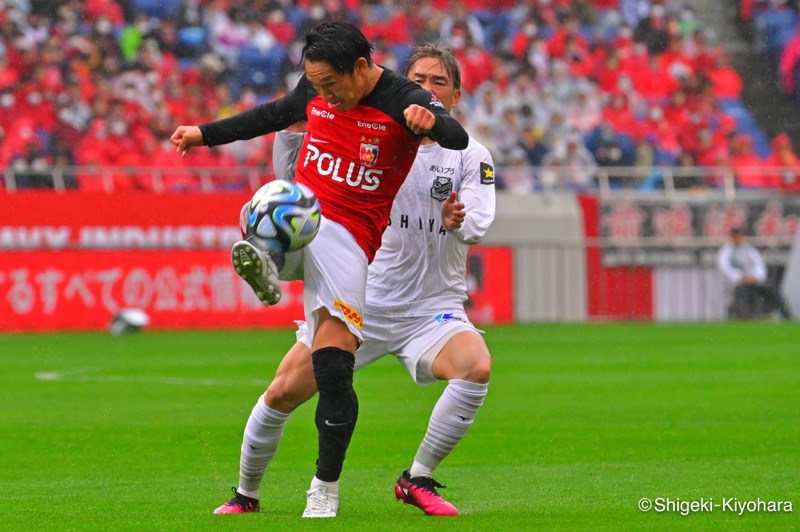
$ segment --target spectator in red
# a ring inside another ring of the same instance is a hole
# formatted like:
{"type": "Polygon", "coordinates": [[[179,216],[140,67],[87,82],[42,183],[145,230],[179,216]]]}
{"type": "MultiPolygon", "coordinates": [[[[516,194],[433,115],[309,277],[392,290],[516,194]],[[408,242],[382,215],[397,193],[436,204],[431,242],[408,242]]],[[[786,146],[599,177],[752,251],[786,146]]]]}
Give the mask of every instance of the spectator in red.
{"type": "Polygon", "coordinates": [[[369,42],[373,44],[387,32],[387,21],[382,19],[377,16],[379,12],[373,5],[365,2],[360,6],[359,11],[358,24],[362,32],[369,42]]]}
{"type": "Polygon", "coordinates": [[[688,97],[684,90],[679,88],[672,93],[669,97],[669,101],[663,106],[664,115],[669,122],[675,126],[678,130],[682,130],[687,126],[691,119],[691,113],[688,104],[688,97]]]}
{"type": "Polygon", "coordinates": [[[16,115],[15,107],[16,99],[15,93],[9,87],[0,89],[0,166],[6,162],[2,157],[4,142],[8,136],[12,133],[11,129],[12,121],[16,115]]]}
{"type": "Polygon", "coordinates": [[[511,36],[510,43],[510,51],[515,58],[520,61],[524,60],[529,46],[532,41],[539,33],[538,24],[533,16],[528,16],[521,24],[518,31],[511,36]]]}
{"type": "Polygon", "coordinates": [[[265,24],[266,29],[273,35],[280,44],[287,46],[293,42],[295,35],[295,30],[291,23],[287,20],[285,11],[279,7],[275,7],[268,12],[265,24]]]}
{"type": "Polygon", "coordinates": [[[568,36],[565,40],[565,48],[563,58],[569,68],[570,73],[574,78],[579,79],[588,78],[596,69],[596,65],[591,54],[579,45],[576,39],[572,36],[568,36]]]}
{"type": "Polygon", "coordinates": [[[694,72],[694,62],[690,56],[683,51],[681,37],[671,37],[668,42],[667,48],[661,55],[661,60],[662,68],[674,79],[678,79],[689,75],[694,72]]]}
{"type": "Polygon", "coordinates": [[[647,58],[647,66],[642,69],[636,68],[631,74],[636,91],[643,96],[650,102],[656,102],[664,99],[678,88],[678,84],[665,68],[660,56],[656,55],[652,55],[647,58]]]}
{"type": "Polygon", "coordinates": [[[602,63],[598,63],[594,75],[601,91],[605,93],[611,93],[616,92],[618,85],[618,81],[621,76],[629,71],[623,61],[617,48],[609,44],[605,58],[602,63]]]}
{"type": "Polygon", "coordinates": [[[800,159],[795,152],[792,146],[791,141],[786,133],[781,132],[774,137],[772,141],[772,151],[769,157],[765,160],[765,165],[775,168],[780,168],[780,171],[774,174],[766,176],[765,181],[766,186],[770,188],[777,188],[787,192],[796,193],[800,192],[800,159]]]}
{"type": "Polygon", "coordinates": [[[742,80],[738,73],[730,64],[728,54],[721,48],[716,51],[713,67],[703,72],[711,83],[714,96],[718,99],[723,98],[737,98],[740,96],[743,84],[742,80]]]}
{"type": "Polygon", "coordinates": [[[11,54],[9,48],[0,41],[0,90],[11,87],[16,86],[20,79],[20,74],[19,69],[12,64],[10,60],[11,54]]]}
{"type": "Polygon", "coordinates": [[[622,25],[613,39],[613,46],[619,55],[624,64],[634,56],[634,48],[635,42],[633,38],[633,29],[627,25],[622,25]]]}
{"type": "Polygon", "coordinates": [[[732,138],[731,154],[730,165],[735,173],[738,186],[742,188],[765,188],[766,182],[766,177],[764,173],[765,161],[756,153],[753,138],[747,134],[740,134],[732,138]]]}
{"type": "Polygon", "coordinates": [[[114,26],[119,26],[124,23],[124,14],[119,4],[113,0],[86,0],[84,4],[84,17],[88,23],[93,24],[100,20],[105,19],[114,26]]]}
{"type": "Polygon", "coordinates": [[[616,10],[619,6],[619,0],[591,0],[592,5],[596,9],[611,10],[616,10]]]}
{"type": "Polygon", "coordinates": [[[794,95],[797,91],[798,65],[800,62],[800,31],[796,31],[792,37],[787,43],[782,52],[780,57],[779,68],[779,75],[784,93],[788,95],[794,95]]]}
{"type": "Polygon", "coordinates": [[[19,97],[16,108],[16,112],[27,117],[31,118],[37,130],[51,132],[55,127],[57,122],[56,117],[55,99],[50,92],[44,85],[34,78],[34,80],[24,84],[17,93],[19,97]]]}
{"type": "Polygon", "coordinates": [[[493,70],[493,59],[490,53],[484,47],[479,45],[472,40],[471,35],[464,27],[459,31],[457,27],[454,31],[454,39],[460,34],[463,38],[463,44],[460,48],[456,46],[457,42],[453,41],[453,51],[460,64],[462,71],[462,90],[470,94],[474,92],[476,88],[491,77],[493,70]]]}
{"type": "Polygon", "coordinates": [[[698,166],[711,167],[717,168],[713,170],[706,176],[708,186],[720,188],[724,185],[726,173],[721,167],[728,167],[730,163],[730,152],[728,146],[728,142],[716,142],[714,132],[710,126],[706,125],[700,129],[698,136],[699,141],[699,145],[695,156],[698,166]]]}
{"type": "Polygon", "coordinates": [[[580,32],[579,21],[574,17],[570,15],[555,30],[552,36],[548,42],[548,52],[553,57],[560,58],[564,58],[568,50],[568,45],[571,41],[574,47],[579,48],[583,53],[588,55],[589,51],[588,43],[586,39],[580,32]]]}
{"type": "Polygon", "coordinates": [[[618,92],[613,95],[610,103],[603,108],[602,115],[603,121],[610,125],[612,129],[615,133],[620,133],[629,136],[635,136],[638,128],[637,124],[637,120],[629,105],[629,100],[626,94],[618,92]]]}
{"type": "Polygon", "coordinates": [[[655,105],[650,108],[647,119],[640,130],[640,134],[654,134],[657,141],[657,146],[662,152],[666,152],[676,157],[680,151],[680,147],[676,128],[666,119],[662,106],[655,105]]]}

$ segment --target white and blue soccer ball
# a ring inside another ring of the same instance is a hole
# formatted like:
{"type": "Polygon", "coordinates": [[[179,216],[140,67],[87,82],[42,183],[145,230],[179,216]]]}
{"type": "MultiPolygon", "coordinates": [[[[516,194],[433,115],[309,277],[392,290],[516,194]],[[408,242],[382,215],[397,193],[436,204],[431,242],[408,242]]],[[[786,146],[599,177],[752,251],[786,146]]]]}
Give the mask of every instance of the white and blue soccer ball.
{"type": "Polygon", "coordinates": [[[277,248],[284,252],[302,249],[312,241],[318,232],[321,220],[320,205],[312,191],[305,185],[283,180],[275,180],[262,186],[242,209],[240,219],[242,231],[246,239],[256,245],[260,244],[262,248],[277,248]]]}

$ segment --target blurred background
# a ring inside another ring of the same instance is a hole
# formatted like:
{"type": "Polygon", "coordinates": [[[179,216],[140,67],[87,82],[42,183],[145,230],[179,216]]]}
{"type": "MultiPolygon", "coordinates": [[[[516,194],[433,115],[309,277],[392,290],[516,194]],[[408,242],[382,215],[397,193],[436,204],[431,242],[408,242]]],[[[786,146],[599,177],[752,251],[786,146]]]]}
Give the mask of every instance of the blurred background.
{"type": "MultiPolygon", "coordinates": [[[[0,331],[102,329],[124,308],[143,309],[154,328],[283,327],[302,314],[301,287],[288,284],[280,306],[264,309],[229,266],[228,248],[238,237],[238,209],[260,185],[274,178],[271,157],[272,135],[179,157],[167,139],[176,126],[216,120],[281,96],[296,82],[304,32],[324,20],[345,19],[356,22],[374,45],[378,64],[400,70],[414,44],[432,42],[450,45],[462,65],[464,95],[453,112],[471,134],[493,153],[497,174],[498,218],[484,243],[472,249],[469,260],[471,287],[469,309],[475,323],[550,322],[599,320],[710,321],[729,320],[732,288],[717,268],[717,251],[738,227],[760,251],[768,267],[768,283],[799,306],[792,255],[800,211],[800,160],[795,153],[800,139],[800,38],[798,2],[789,0],[404,0],[304,0],[0,0],[0,331]]],[[[771,319],[775,311],[755,301],[754,315],[771,319]]]]}

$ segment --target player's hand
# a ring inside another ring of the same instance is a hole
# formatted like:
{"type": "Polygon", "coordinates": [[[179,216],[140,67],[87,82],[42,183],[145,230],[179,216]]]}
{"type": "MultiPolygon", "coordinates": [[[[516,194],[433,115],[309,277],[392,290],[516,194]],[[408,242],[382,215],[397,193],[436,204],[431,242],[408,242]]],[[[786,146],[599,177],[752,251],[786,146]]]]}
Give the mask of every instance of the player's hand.
{"type": "Polygon", "coordinates": [[[464,221],[466,214],[464,203],[457,201],[457,193],[452,191],[448,198],[442,203],[442,217],[444,227],[449,231],[460,228],[464,221]]]}
{"type": "Polygon", "coordinates": [[[196,126],[179,126],[171,136],[170,140],[176,147],[176,151],[181,154],[182,157],[186,157],[190,150],[195,147],[204,146],[204,140],[200,128],[196,126]]]}
{"type": "Polygon", "coordinates": [[[407,126],[416,134],[423,134],[429,132],[435,124],[435,117],[432,112],[425,108],[416,104],[412,104],[404,110],[404,116],[407,122],[407,126]]]}

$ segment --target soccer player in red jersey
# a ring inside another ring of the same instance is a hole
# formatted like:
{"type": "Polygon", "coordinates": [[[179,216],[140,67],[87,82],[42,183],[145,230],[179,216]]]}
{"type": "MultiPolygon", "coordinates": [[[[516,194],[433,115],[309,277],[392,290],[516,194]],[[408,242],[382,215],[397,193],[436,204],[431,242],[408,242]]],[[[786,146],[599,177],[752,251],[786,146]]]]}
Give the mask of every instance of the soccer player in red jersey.
{"type": "MultiPolygon", "coordinates": [[[[479,331],[470,322],[462,306],[467,297],[466,258],[468,247],[480,241],[493,221],[495,208],[493,161],[489,151],[472,138],[463,151],[447,150],[430,140],[423,141],[410,172],[393,203],[390,225],[384,233],[374,261],[370,263],[363,334],[364,341],[356,352],[355,371],[388,354],[398,357],[416,383],[422,386],[438,381],[448,381],[431,415],[428,428],[409,469],[402,473],[395,486],[395,497],[433,516],[455,516],[459,510],[438,493],[433,473],[467,433],[487,394],[492,359],[479,331]]],[[[239,484],[231,499],[215,510],[214,514],[239,514],[259,511],[260,488],[267,469],[277,451],[289,414],[316,394],[307,325],[298,321],[297,343],[286,353],[266,393],[258,399],[245,426],[239,464],[239,484]]],[[[405,69],[407,76],[437,96],[448,111],[459,102],[461,93],[459,64],[451,51],[430,44],[414,47],[405,69]]],[[[305,123],[298,128],[277,133],[273,149],[273,158],[283,163],[275,169],[280,179],[293,180],[293,164],[303,143],[305,123]]]]}
{"type": "MultiPolygon", "coordinates": [[[[299,121],[308,121],[308,132],[301,148],[296,171],[296,181],[310,187],[321,204],[322,222],[316,238],[303,252],[303,267],[305,319],[311,334],[313,372],[319,395],[315,418],[319,434],[319,451],[316,475],[311,486],[305,517],[334,517],[338,510],[337,484],[358,414],[358,402],[352,383],[355,350],[361,342],[368,266],[380,245],[382,233],[387,226],[392,202],[414,161],[421,140],[427,136],[446,148],[460,150],[467,147],[469,136],[436,97],[408,79],[372,62],[370,44],[354,25],[338,21],[320,25],[307,34],[303,53],[304,75],[293,90],[284,97],[229,118],[197,126],[179,126],[170,139],[183,156],[199,145],[213,146],[282,130],[299,121]]],[[[284,257],[265,253],[245,240],[235,244],[232,253],[233,266],[266,305],[279,301],[278,278],[284,257]]]]}

